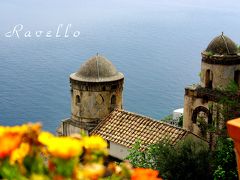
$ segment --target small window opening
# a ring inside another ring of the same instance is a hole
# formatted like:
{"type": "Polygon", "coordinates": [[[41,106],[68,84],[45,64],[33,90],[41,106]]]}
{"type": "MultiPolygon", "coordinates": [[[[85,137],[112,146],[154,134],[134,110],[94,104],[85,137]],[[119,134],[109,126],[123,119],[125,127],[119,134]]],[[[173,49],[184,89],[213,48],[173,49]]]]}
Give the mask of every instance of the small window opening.
{"type": "Polygon", "coordinates": [[[212,88],[213,78],[213,72],[212,74],[211,70],[208,69],[206,72],[205,82],[205,86],[208,88],[212,88]]]}
{"type": "Polygon", "coordinates": [[[76,97],[76,105],[78,105],[79,104],[81,100],[80,101],[80,96],[78,94],[76,97]]]}
{"type": "Polygon", "coordinates": [[[234,80],[235,82],[239,87],[240,83],[240,71],[238,70],[237,69],[234,73],[234,80]]]}
{"type": "Polygon", "coordinates": [[[116,96],[114,94],[111,98],[111,111],[115,109],[116,105],[116,96]]]}

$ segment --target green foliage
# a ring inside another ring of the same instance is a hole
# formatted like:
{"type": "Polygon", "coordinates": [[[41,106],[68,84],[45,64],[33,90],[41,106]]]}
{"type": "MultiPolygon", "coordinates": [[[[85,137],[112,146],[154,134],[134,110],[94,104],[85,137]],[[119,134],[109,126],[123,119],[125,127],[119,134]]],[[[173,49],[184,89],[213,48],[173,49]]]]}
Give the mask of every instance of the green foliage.
{"type": "Polygon", "coordinates": [[[23,177],[21,174],[19,167],[17,165],[13,165],[9,164],[9,163],[8,159],[4,160],[0,165],[0,179],[4,179],[13,180],[17,179],[20,180],[27,180],[27,178],[23,177]]]}
{"type": "Polygon", "coordinates": [[[173,119],[172,114],[171,114],[167,116],[162,119],[162,121],[167,122],[171,121],[173,119]]]}
{"type": "Polygon", "coordinates": [[[144,152],[140,150],[141,146],[141,141],[139,140],[137,140],[135,144],[133,146],[129,151],[129,155],[126,159],[131,161],[131,164],[135,167],[144,167],[148,166],[145,158],[145,154],[144,152]]]}
{"type": "Polygon", "coordinates": [[[213,56],[215,54],[211,51],[207,51],[206,54],[208,56],[213,56]]]}
{"type": "MultiPolygon", "coordinates": [[[[238,96],[239,90],[239,88],[235,81],[231,81],[226,88],[225,88],[220,91],[224,92],[224,93],[218,102],[218,103],[222,105],[223,106],[219,108],[219,107],[217,108],[221,117],[222,117],[225,122],[228,120],[235,118],[239,116],[240,108],[239,95],[238,96]]],[[[224,122],[222,129],[221,127],[222,130],[220,134],[224,136],[226,136],[226,127],[224,122]]],[[[220,121],[217,119],[213,120],[216,121],[220,121]]]]}
{"type": "Polygon", "coordinates": [[[237,179],[237,164],[236,164],[234,148],[233,141],[229,138],[219,138],[217,142],[217,145],[214,154],[214,159],[213,163],[214,167],[214,171],[213,173],[214,179],[237,179]]]}
{"type": "Polygon", "coordinates": [[[161,176],[165,179],[187,179],[185,180],[192,179],[210,179],[209,151],[207,145],[200,141],[195,141],[191,138],[187,138],[173,147],[167,141],[163,141],[153,145],[151,145],[143,152],[141,152],[141,159],[139,162],[137,157],[134,155],[139,155],[140,150],[135,146],[130,150],[130,154],[127,159],[137,167],[149,167],[155,169],[159,171],[161,176]]]}
{"type": "Polygon", "coordinates": [[[56,172],[61,175],[65,177],[71,177],[73,171],[74,165],[78,160],[78,158],[76,158],[68,160],[57,158],[56,158],[52,159],[52,160],[54,164],[58,164],[58,166],[56,166],[56,172]]]}
{"type": "Polygon", "coordinates": [[[225,91],[231,93],[232,94],[236,94],[238,92],[239,88],[236,82],[232,80],[231,82],[230,80],[230,82],[226,88],[225,91]]]}
{"type": "Polygon", "coordinates": [[[47,174],[48,172],[44,164],[44,162],[43,158],[38,155],[38,156],[33,157],[31,156],[27,156],[25,157],[23,162],[25,167],[26,167],[28,173],[30,173],[27,175],[34,174],[47,174]]]}
{"type": "Polygon", "coordinates": [[[237,171],[236,166],[237,168],[236,160],[233,143],[227,136],[226,123],[227,120],[235,118],[239,116],[240,108],[238,98],[239,88],[235,81],[231,81],[226,88],[222,88],[217,90],[223,93],[218,103],[214,108],[212,105],[211,111],[215,111],[216,114],[216,111],[219,115],[215,117],[214,121],[216,125],[215,130],[215,131],[218,135],[218,138],[216,143],[215,148],[212,153],[213,153],[212,158],[212,163],[211,161],[213,172],[213,178],[216,179],[237,179],[237,171]],[[221,124],[220,121],[224,121],[221,124]]]}
{"type": "Polygon", "coordinates": [[[197,119],[197,124],[200,130],[202,137],[206,138],[208,128],[208,124],[205,120],[204,118],[200,117],[198,118],[197,119]]]}
{"type": "Polygon", "coordinates": [[[181,127],[183,126],[183,115],[179,117],[178,122],[178,126],[181,127]]]}

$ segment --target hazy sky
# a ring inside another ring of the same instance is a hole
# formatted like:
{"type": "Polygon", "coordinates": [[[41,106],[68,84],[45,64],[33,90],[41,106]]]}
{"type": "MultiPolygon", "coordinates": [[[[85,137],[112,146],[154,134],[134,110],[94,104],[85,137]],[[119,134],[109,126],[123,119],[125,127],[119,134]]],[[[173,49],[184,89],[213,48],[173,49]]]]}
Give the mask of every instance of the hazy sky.
{"type": "MultiPolygon", "coordinates": [[[[171,12],[171,17],[188,16],[192,14],[185,14],[184,8],[192,9],[193,11],[198,10],[210,9],[217,12],[222,11],[226,13],[226,17],[228,14],[235,15],[239,15],[240,4],[239,0],[222,1],[216,0],[197,0],[174,0],[176,1],[161,0],[91,0],[16,0],[0,1],[0,31],[5,31],[14,25],[19,23],[23,24],[27,27],[32,28],[53,27],[61,22],[66,24],[71,23],[77,26],[90,26],[96,23],[111,21],[123,21],[127,18],[148,18],[149,12],[156,12],[156,18],[159,14],[168,16],[171,12]]],[[[208,17],[212,19],[216,17],[208,17]]]]}

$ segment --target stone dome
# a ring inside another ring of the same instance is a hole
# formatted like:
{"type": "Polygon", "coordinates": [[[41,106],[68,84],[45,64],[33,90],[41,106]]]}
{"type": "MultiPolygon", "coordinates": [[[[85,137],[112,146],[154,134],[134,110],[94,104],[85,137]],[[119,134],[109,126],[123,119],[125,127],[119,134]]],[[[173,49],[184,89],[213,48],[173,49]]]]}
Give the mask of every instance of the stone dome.
{"type": "Polygon", "coordinates": [[[237,54],[237,47],[235,43],[228,37],[222,34],[221,35],[214,38],[209,44],[206,50],[204,51],[209,52],[214,54],[223,55],[232,55],[237,54]]]}
{"type": "Polygon", "coordinates": [[[123,78],[124,77],[122,73],[118,72],[114,65],[107,59],[104,56],[96,55],[87,60],[86,62],[82,64],[79,70],[75,73],[71,74],[71,76],[70,77],[77,80],[87,82],[105,82],[119,80],[123,78]]]}

